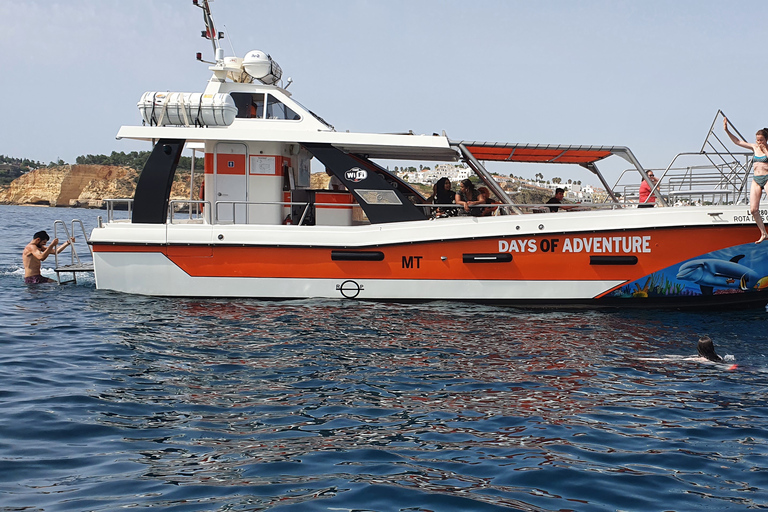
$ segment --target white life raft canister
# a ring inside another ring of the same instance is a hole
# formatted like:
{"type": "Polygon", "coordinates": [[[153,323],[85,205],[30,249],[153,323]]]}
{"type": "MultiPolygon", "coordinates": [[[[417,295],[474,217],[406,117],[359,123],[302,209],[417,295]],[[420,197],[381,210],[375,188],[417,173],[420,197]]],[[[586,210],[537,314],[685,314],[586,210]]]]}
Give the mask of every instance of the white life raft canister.
{"type": "Polygon", "coordinates": [[[196,93],[166,92],[145,92],[137,105],[144,121],[149,125],[164,126],[174,125],[187,126],[229,126],[234,122],[237,112],[237,107],[229,94],[223,93],[210,94],[196,93]]]}
{"type": "Polygon", "coordinates": [[[248,52],[242,60],[242,68],[249,75],[267,85],[273,85],[281,79],[282,75],[282,71],[279,65],[267,54],[259,50],[253,50],[248,52]]]}

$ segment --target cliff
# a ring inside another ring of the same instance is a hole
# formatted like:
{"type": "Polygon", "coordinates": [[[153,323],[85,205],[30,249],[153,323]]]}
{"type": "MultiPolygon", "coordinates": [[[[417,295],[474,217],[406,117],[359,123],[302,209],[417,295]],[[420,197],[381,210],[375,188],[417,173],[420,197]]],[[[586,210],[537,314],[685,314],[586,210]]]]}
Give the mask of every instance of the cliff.
{"type": "MultiPolygon", "coordinates": [[[[16,179],[6,187],[0,188],[0,204],[102,207],[103,199],[116,198],[133,198],[139,171],[128,167],[93,165],[66,165],[39,169],[30,172],[16,179]]],[[[172,188],[171,199],[183,199],[189,197],[189,171],[177,170],[172,188]]],[[[202,172],[196,175],[196,191],[202,178],[202,172]]]]}
{"type": "MultiPolygon", "coordinates": [[[[8,186],[0,186],[0,204],[92,207],[97,208],[102,207],[104,199],[114,199],[133,198],[140,171],[129,167],[101,165],[64,165],[64,166],[41,168],[27,173],[15,179],[8,186]]],[[[179,168],[176,172],[171,192],[171,199],[182,200],[189,198],[189,170],[179,168]]],[[[310,175],[310,188],[323,190],[327,188],[330,177],[323,172],[310,175]]],[[[203,178],[203,171],[195,171],[195,199],[203,178]]]]}

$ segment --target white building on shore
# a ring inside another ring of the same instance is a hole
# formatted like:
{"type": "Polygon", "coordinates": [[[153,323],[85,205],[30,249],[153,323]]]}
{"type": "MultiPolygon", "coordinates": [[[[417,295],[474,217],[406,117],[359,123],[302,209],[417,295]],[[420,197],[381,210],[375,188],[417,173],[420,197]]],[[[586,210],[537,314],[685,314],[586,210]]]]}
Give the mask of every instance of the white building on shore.
{"type": "Polygon", "coordinates": [[[434,169],[427,168],[417,171],[412,170],[398,171],[396,174],[402,179],[410,183],[418,183],[426,185],[431,185],[437,182],[441,178],[446,177],[454,183],[463,179],[467,179],[474,174],[468,167],[459,165],[449,164],[437,164],[434,169]]]}
{"type": "Polygon", "coordinates": [[[585,203],[601,202],[606,195],[605,191],[601,189],[596,189],[591,185],[584,185],[577,183],[557,183],[538,181],[529,181],[525,184],[532,186],[549,189],[553,194],[557,188],[563,188],[565,191],[564,198],[569,201],[585,203]]]}
{"type": "MultiPolygon", "coordinates": [[[[606,194],[604,190],[595,188],[591,185],[584,185],[577,183],[557,183],[534,180],[523,181],[509,176],[496,176],[496,181],[507,190],[516,188],[515,182],[533,187],[543,188],[551,190],[553,195],[557,188],[565,189],[565,199],[569,201],[583,203],[602,202],[606,194]]],[[[436,164],[434,168],[423,168],[417,171],[413,168],[399,170],[395,173],[402,179],[410,183],[415,183],[427,185],[432,185],[445,176],[454,184],[464,179],[468,179],[475,174],[468,166],[442,163],[436,164]]]]}

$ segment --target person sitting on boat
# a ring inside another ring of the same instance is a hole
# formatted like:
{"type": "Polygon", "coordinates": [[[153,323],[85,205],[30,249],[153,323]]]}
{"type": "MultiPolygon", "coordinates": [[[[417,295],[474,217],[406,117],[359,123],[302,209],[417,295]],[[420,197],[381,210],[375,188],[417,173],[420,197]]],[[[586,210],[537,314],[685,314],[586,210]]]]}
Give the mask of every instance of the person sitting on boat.
{"type": "Polygon", "coordinates": [[[23,252],[22,257],[25,271],[24,284],[38,284],[55,282],[54,280],[41,275],[41,264],[52,252],[59,253],[74,242],[74,238],[70,238],[60,247],[56,247],[59,241],[57,237],[47,247],[46,244],[49,240],[49,236],[46,231],[39,231],[33,235],[32,241],[28,243],[23,252]]]}
{"type": "MultiPolygon", "coordinates": [[[[553,204],[561,205],[563,201],[564,197],[564,188],[556,188],[554,196],[548,200],[546,204],[550,204],[555,205],[553,204]]],[[[550,212],[558,212],[560,208],[569,209],[569,207],[563,206],[549,206],[550,212]]]]}
{"type": "MultiPolygon", "coordinates": [[[[482,202],[482,204],[486,204],[490,205],[494,204],[498,204],[498,202],[492,199],[489,189],[486,187],[478,187],[477,189],[479,193],[479,198],[482,202]]],[[[487,207],[481,209],[481,216],[492,216],[497,211],[498,207],[487,207]]]]}
{"type": "Polygon", "coordinates": [[[460,182],[460,189],[455,196],[455,202],[463,207],[463,215],[479,216],[483,215],[480,208],[471,208],[475,205],[484,204],[480,199],[480,194],[475,188],[473,183],[469,179],[465,179],[460,182]]]}
{"type": "Polygon", "coordinates": [[[455,199],[456,194],[453,192],[450,180],[446,177],[441,177],[433,186],[433,194],[428,198],[428,202],[439,205],[433,212],[436,217],[441,217],[455,215],[455,209],[446,207],[445,205],[453,204],[455,199]]]}
{"type": "Polygon", "coordinates": [[[760,200],[764,189],[768,180],[768,146],[765,144],[768,139],[768,128],[764,128],[757,131],[755,143],[748,143],[740,139],[730,132],[728,128],[728,120],[724,116],[724,130],[734,144],[754,152],[753,162],[753,179],[750,191],[750,211],[760,231],[761,237],[754,243],[759,244],[768,237],[760,211],[760,200]]]}
{"type": "Polygon", "coordinates": [[[263,111],[263,100],[261,101],[252,100],[249,106],[249,111],[246,117],[251,118],[261,118],[263,111]]]}
{"type": "MultiPolygon", "coordinates": [[[[651,194],[652,188],[647,181],[643,180],[640,185],[639,194],[639,203],[638,207],[651,207],[655,206],[656,196],[651,194]]],[[[653,171],[648,171],[647,174],[648,177],[655,187],[659,180],[654,175],[653,171]]]]}

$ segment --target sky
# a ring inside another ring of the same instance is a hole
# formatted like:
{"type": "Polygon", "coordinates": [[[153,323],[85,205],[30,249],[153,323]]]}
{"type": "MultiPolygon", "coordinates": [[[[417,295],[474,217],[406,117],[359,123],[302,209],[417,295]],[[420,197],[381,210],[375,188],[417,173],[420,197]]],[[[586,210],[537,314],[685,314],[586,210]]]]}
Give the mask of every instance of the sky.
{"type": "MultiPolygon", "coordinates": [[[[645,168],[665,167],[679,151],[698,151],[719,108],[747,139],[768,123],[768,107],[764,102],[768,71],[765,59],[768,42],[761,21],[766,1],[714,0],[537,0],[386,0],[214,0],[211,4],[216,28],[227,33],[222,43],[226,55],[242,56],[255,48],[269,53],[293,81],[289,89],[294,98],[342,131],[443,133],[455,140],[629,146],[645,168]]],[[[0,117],[0,154],[48,162],[60,159],[73,164],[78,155],[151,149],[147,143],[114,139],[119,127],[142,122],[136,104],[144,91],[202,92],[211,72],[194,58],[197,51],[212,59],[211,42],[200,37],[203,16],[190,0],[2,0],[0,8],[5,30],[0,32],[0,94],[7,99],[0,117]]],[[[547,178],[559,172],[541,168],[547,178]]]]}

